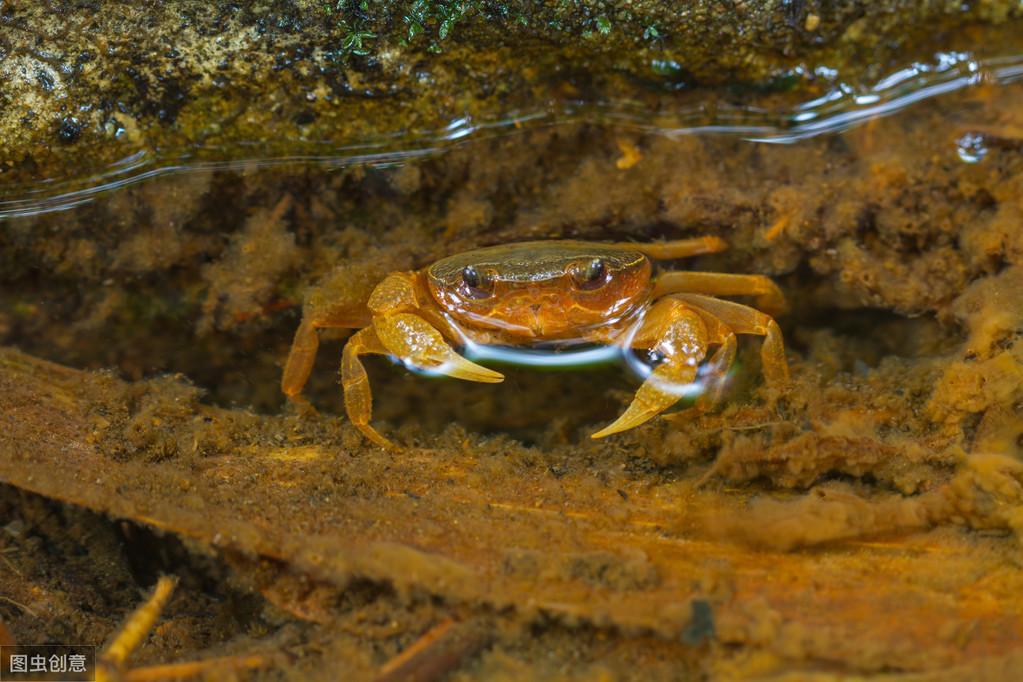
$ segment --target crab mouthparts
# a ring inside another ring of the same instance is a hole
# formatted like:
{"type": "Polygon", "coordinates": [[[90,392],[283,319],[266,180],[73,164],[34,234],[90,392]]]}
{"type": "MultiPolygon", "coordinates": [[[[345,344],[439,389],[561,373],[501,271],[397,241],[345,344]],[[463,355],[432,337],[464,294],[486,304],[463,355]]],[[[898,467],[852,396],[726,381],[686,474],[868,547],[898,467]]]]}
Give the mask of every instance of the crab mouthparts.
{"type": "Polygon", "coordinates": [[[535,336],[539,337],[543,335],[544,325],[544,321],[541,312],[541,304],[534,304],[530,306],[530,311],[532,319],[530,321],[529,327],[535,336]]]}

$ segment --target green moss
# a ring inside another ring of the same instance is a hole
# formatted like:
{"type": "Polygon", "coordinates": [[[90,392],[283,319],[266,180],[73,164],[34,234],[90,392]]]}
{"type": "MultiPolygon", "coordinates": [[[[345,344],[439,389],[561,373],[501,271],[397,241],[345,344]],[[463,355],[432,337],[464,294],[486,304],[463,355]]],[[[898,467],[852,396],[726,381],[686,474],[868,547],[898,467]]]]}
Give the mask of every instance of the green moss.
{"type": "Polygon", "coordinates": [[[368,55],[370,51],[364,42],[376,37],[375,33],[365,30],[353,30],[346,35],[342,45],[342,49],[345,53],[359,55],[368,55]]]}
{"type": "MultiPolygon", "coordinates": [[[[434,52],[440,51],[439,43],[448,39],[456,27],[468,17],[477,15],[499,20],[506,18],[509,13],[507,6],[500,3],[486,3],[478,1],[449,1],[413,0],[409,2],[371,2],[367,0],[341,0],[324,5],[323,10],[345,33],[344,43],[347,54],[366,55],[371,51],[364,46],[366,40],[376,38],[378,34],[393,34],[393,27],[401,26],[400,43],[407,46],[422,46],[434,52]]],[[[520,25],[528,25],[528,19],[521,13],[515,17],[520,25]]]]}

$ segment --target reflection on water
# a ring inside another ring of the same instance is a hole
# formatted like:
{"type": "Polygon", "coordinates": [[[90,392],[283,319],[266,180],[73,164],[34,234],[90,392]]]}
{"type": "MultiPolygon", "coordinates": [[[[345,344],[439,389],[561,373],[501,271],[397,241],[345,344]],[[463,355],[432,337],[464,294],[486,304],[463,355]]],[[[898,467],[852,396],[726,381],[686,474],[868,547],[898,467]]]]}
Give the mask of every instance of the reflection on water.
{"type": "MultiPolygon", "coordinates": [[[[581,340],[571,344],[559,343],[538,344],[532,347],[479,344],[464,335],[458,342],[460,354],[471,361],[489,363],[522,366],[547,370],[561,370],[593,368],[614,363],[625,366],[639,381],[647,380],[663,359],[655,352],[632,348],[632,342],[642,323],[642,318],[624,333],[619,342],[609,345],[594,345],[581,340]]],[[[716,388],[726,382],[734,368],[716,366],[710,363],[702,363],[697,371],[697,380],[679,384],[658,378],[653,379],[657,388],[666,393],[676,395],[681,399],[698,397],[709,391],[712,382],[716,388]]],[[[430,369],[389,355],[392,361],[417,374],[430,377],[445,377],[448,373],[445,365],[430,369]]]]}
{"type": "MultiPolygon", "coordinates": [[[[653,354],[641,351],[637,352],[620,345],[592,347],[571,350],[557,349],[539,349],[503,346],[487,346],[470,342],[461,349],[463,356],[472,361],[525,366],[541,369],[585,369],[613,363],[623,364],[641,381],[651,376],[659,360],[653,354]]],[[[696,381],[678,384],[655,377],[654,382],[657,388],[666,393],[678,396],[680,400],[696,398],[708,392],[712,382],[716,388],[725,383],[735,370],[731,368],[720,368],[705,363],[698,368],[696,381]]],[[[389,355],[392,361],[415,373],[423,376],[443,378],[447,376],[446,367],[425,368],[389,355]]]]}
{"type": "Polygon", "coordinates": [[[973,58],[969,53],[937,53],[933,64],[914,64],[889,75],[863,93],[840,84],[824,96],[800,106],[791,119],[794,125],[789,133],[759,138],[765,141],[791,142],[818,134],[843,130],[872,118],[888,115],[920,101],[986,82],[1001,84],[1011,83],[1023,77],[1023,57],[1016,56],[980,61],[973,58]]]}
{"type": "MultiPolygon", "coordinates": [[[[400,131],[379,139],[339,145],[335,142],[294,142],[301,153],[273,158],[262,158],[257,144],[232,148],[210,145],[173,157],[150,150],[135,151],[96,176],[62,181],[46,180],[33,187],[12,189],[11,194],[0,201],[0,219],[65,210],[92,200],[96,195],[162,175],[195,171],[253,169],[262,167],[309,164],[330,168],[357,166],[387,167],[438,153],[469,140],[511,134],[524,127],[587,122],[610,124],[673,137],[696,134],[730,135],[764,143],[787,143],[844,130],[875,118],[887,116],[919,102],[980,84],[1003,85],[1023,79],[1023,54],[978,58],[968,52],[937,52],[929,62],[914,62],[887,75],[865,88],[842,82],[836,70],[825,67],[792,69],[791,77],[828,83],[827,92],[808,101],[782,109],[732,104],[711,99],[670,110],[652,111],[641,102],[567,100],[533,111],[512,111],[487,122],[466,116],[456,118],[441,130],[412,132],[400,131]]],[[[970,151],[970,140],[960,143],[962,160],[972,162],[981,159],[983,152],[970,151]]]]}

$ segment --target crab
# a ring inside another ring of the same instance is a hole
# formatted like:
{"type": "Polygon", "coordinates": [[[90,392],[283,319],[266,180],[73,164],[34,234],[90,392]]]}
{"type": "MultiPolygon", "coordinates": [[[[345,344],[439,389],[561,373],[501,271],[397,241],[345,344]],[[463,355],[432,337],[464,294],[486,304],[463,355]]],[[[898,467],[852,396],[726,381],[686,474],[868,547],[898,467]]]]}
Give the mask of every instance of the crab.
{"type": "Polygon", "coordinates": [[[676,404],[692,386],[703,386],[699,402],[715,402],[736,353],[736,334],[762,335],[762,370],[768,385],[783,386],[789,378],[782,334],[772,315],[785,311],[785,297],[774,282],[764,275],[668,270],[656,273],[654,262],[723,251],[728,245],[720,238],[707,236],[654,243],[599,243],[567,240],[535,241],[487,247],[447,257],[417,271],[392,273],[377,284],[364,305],[336,304],[308,306],[298,329],[283,372],[282,391],[293,401],[306,404],[300,393],[310,375],[319,343],[319,328],[357,328],[342,350],[341,373],[345,407],[351,421],[370,441],[388,448],[397,447],[371,426],[372,395],[361,357],[370,354],[390,356],[410,368],[473,382],[499,383],[504,375],[466,358],[455,349],[491,348],[542,349],[555,354],[582,345],[646,352],[652,359],[646,376],[627,409],[612,423],[591,436],[601,438],[639,426],[676,404]],[[724,299],[719,296],[753,296],[756,308],[724,299]]]}

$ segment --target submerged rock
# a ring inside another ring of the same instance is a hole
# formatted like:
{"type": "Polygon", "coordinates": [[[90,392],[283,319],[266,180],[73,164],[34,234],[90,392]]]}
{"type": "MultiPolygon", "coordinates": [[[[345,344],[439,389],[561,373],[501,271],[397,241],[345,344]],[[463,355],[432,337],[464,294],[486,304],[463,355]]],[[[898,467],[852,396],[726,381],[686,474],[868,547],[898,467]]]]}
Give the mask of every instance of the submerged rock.
{"type": "MultiPolygon", "coordinates": [[[[650,111],[676,103],[680,93],[705,86],[742,84],[763,93],[813,89],[815,82],[837,72],[852,83],[877,76],[894,57],[926,53],[935,32],[978,22],[1000,24],[1018,19],[1023,9],[1012,1],[965,4],[844,1],[839,3],[772,1],[734,5],[700,1],[682,6],[662,1],[554,3],[467,1],[208,3],[178,0],[139,8],[129,4],[7,3],[0,10],[0,179],[15,196],[43,179],[79,178],[101,172],[121,173],[139,151],[166,164],[202,157],[209,160],[334,153],[338,147],[425,132],[441,136],[453,121],[476,125],[545,111],[549,105],[635,101],[650,111]]],[[[975,40],[958,47],[951,38],[946,50],[975,49],[975,40]]]]}

